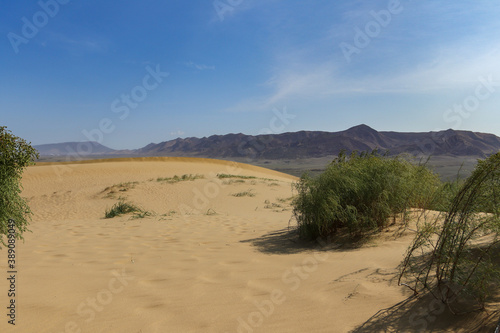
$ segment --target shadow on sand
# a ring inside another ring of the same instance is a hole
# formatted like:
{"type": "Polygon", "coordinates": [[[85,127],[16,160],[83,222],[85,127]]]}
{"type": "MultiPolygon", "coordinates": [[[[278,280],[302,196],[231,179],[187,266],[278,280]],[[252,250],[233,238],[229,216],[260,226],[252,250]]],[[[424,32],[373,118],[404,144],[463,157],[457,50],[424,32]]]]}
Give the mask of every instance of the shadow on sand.
{"type": "Polygon", "coordinates": [[[442,303],[434,298],[430,294],[422,297],[411,297],[391,307],[379,311],[363,324],[349,332],[352,333],[397,332],[462,332],[472,333],[476,332],[493,333],[500,314],[500,310],[492,311],[473,312],[463,315],[455,315],[442,303]]]}
{"type": "Polygon", "coordinates": [[[339,252],[353,250],[357,249],[363,246],[366,242],[362,241],[354,241],[347,236],[343,237],[341,235],[337,235],[334,243],[330,240],[320,239],[313,241],[309,241],[300,239],[295,228],[286,228],[268,233],[259,237],[240,241],[243,243],[249,243],[256,247],[260,252],[268,254],[292,254],[310,251],[331,251],[331,250],[339,252]]]}
{"type": "MultiPolygon", "coordinates": [[[[473,312],[465,315],[455,315],[443,304],[435,299],[430,295],[419,297],[411,297],[391,307],[379,311],[361,325],[350,331],[350,333],[397,332],[463,332],[471,333],[476,332],[493,333],[500,316],[500,310],[492,311],[473,312]]],[[[320,241],[307,241],[299,239],[296,229],[292,228],[286,228],[265,234],[260,237],[239,241],[243,243],[249,243],[257,248],[261,253],[283,255],[314,251],[353,251],[363,246],[364,242],[353,242],[346,239],[334,242],[320,241]]]]}
{"type": "Polygon", "coordinates": [[[318,245],[316,242],[299,240],[297,232],[293,229],[286,228],[271,232],[259,237],[240,241],[243,243],[249,243],[257,248],[260,252],[268,254],[293,254],[317,249],[318,245]]]}

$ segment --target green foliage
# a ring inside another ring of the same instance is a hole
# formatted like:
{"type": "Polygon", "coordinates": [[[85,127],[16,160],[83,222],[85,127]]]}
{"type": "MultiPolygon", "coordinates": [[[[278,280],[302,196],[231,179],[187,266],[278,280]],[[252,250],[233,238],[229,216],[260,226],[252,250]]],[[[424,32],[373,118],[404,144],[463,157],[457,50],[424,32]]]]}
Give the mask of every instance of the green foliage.
{"type": "Polygon", "coordinates": [[[245,191],[232,194],[232,196],[239,197],[243,197],[247,196],[249,197],[253,197],[256,195],[250,190],[246,191],[245,191]]]}
{"type": "Polygon", "coordinates": [[[101,192],[106,193],[107,193],[105,197],[108,198],[115,198],[117,192],[126,192],[130,190],[131,189],[133,189],[140,183],[136,181],[133,182],[127,182],[113,185],[109,187],[107,187],[101,192]]]}
{"type": "MultiPolygon", "coordinates": [[[[242,175],[224,174],[217,174],[217,178],[222,179],[230,179],[223,182],[224,185],[229,185],[233,183],[244,182],[245,179],[250,179],[252,180],[250,184],[252,185],[256,185],[257,184],[256,180],[267,181],[278,181],[275,179],[265,178],[259,177],[242,175]]],[[[271,183],[273,184],[269,184],[269,186],[275,186],[280,185],[277,183],[271,183]]]]}
{"type": "Polygon", "coordinates": [[[148,211],[141,210],[137,212],[132,216],[132,219],[140,219],[154,215],[152,213],[148,211]]]}
{"type": "Polygon", "coordinates": [[[500,281],[500,270],[495,253],[499,251],[500,211],[500,152],[480,162],[472,174],[460,187],[450,204],[444,218],[437,219],[432,223],[425,223],[419,230],[401,266],[400,283],[404,279],[410,281],[406,285],[417,293],[422,290],[428,290],[438,299],[451,307],[451,303],[465,300],[468,305],[482,308],[493,287],[498,288],[500,281]]]}
{"type": "Polygon", "coordinates": [[[410,208],[425,208],[439,185],[439,178],[424,166],[417,166],[400,157],[391,158],[379,155],[377,151],[359,153],[353,152],[349,157],[342,151],[338,156],[327,168],[322,174],[315,178],[311,178],[304,174],[296,185],[298,195],[293,201],[295,217],[298,223],[299,234],[304,238],[313,239],[320,237],[326,237],[336,233],[339,229],[347,229],[352,236],[362,236],[370,231],[379,230],[387,225],[390,217],[395,219],[397,214],[404,214],[410,208]]]}
{"type": "Polygon", "coordinates": [[[22,234],[26,231],[30,231],[26,228],[29,224],[28,220],[32,213],[25,199],[20,196],[22,189],[21,180],[23,171],[39,157],[38,152],[28,143],[23,139],[15,136],[4,126],[0,126],[0,186],[1,190],[0,195],[0,242],[6,246],[3,236],[7,234],[8,219],[14,220],[17,228],[16,235],[16,239],[23,239],[22,234]]]}
{"type": "Polygon", "coordinates": [[[202,175],[197,175],[199,174],[194,175],[190,174],[185,174],[181,176],[174,175],[173,177],[166,177],[162,178],[160,177],[155,180],[158,182],[166,182],[171,184],[183,181],[193,181],[197,179],[202,179],[205,177],[202,175]]]}
{"type": "Polygon", "coordinates": [[[221,183],[224,185],[230,185],[236,183],[245,183],[245,180],[241,179],[228,179],[230,180],[225,180],[221,183]]]}
{"type": "Polygon", "coordinates": [[[119,191],[127,191],[130,189],[136,188],[134,187],[140,183],[136,181],[132,181],[134,182],[124,182],[111,186],[114,187],[115,187],[119,189],[119,191]]]}
{"type": "Polygon", "coordinates": [[[137,218],[142,218],[153,215],[149,211],[145,211],[133,204],[121,200],[117,203],[110,209],[105,211],[105,217],[106,219],[131,213],[134,213],[134,216],[132,218],[136,219],[137,218]]]}
{"type": "Polygon", "coordinates": [[[252,176],[237,175],[227,174],[217,174],[217,177],[220,179],[230,178],[247,179],[255,179],[258,177],[252,176]]]}
{"type": "Polygon", "coordinates": [[[454,198],[455,198],[464,182],[458,178],[456,180],[442,183],[440,185],[434,193],[430,198],[428,208],[432,210],[441,211],[441,212],[448,211],[451,207],[452,202],[454,198]]]}

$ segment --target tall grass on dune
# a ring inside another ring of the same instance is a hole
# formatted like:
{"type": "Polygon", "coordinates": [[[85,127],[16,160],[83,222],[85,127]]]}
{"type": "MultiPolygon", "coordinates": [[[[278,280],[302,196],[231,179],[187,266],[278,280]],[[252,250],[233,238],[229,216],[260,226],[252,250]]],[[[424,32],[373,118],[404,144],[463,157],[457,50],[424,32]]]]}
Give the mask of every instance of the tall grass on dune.
{"type": "Polygon", "coordinates": [[[426,208],[440,185],[438,177],[423,165],[414,165],[402,157],[391,157],[383,156],[375,149],[371,152],[354,152],[349,155],[342,151],[322,174],[313,179],[304,174],[296,185],[298,194],[293,203],[294,207],[294,215],[297,221],[300,236],[307,239],[313,239],[335,235],[340,230],[346,230],[354,237],[359,237],[364,235],[368,232],[384,228],[400,214],[404,215],[409,208],[426,208]]]}
{"type": "Polygon", "coordinates": [[[151,213],[142,209],[135,205],[121,200],[110,208],[112,209],[107,209],[105,213],[105,218],[108,219],[127,214],[134,213],[133,218],[143,218],[151,215],[151,213]]]}

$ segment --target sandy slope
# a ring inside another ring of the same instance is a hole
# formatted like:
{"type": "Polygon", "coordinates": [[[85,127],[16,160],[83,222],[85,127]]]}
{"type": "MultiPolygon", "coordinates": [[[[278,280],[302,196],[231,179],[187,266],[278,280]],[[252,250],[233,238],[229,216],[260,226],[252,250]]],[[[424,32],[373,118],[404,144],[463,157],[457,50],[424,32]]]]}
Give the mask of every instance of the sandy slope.
{"type": "MultiPolygon", "coordinates": [[[[25,174],[23,195],[29,199],[34,215],[30,233],[25,236],[25,244],[18,243],[17,324],[14,330],[2,314],[0,332],[230,332],[348,332],[362,324],[381,309],[389,307],[405,299],[409,293],[394,282],[394,274],[408,244],[409,237],[394,240],[388,235],[360,249],[336,251],[317,245],[303,244],[286,231],[291,217],[290,199],[294,177],[258,167],[204,159],[160,158],[152,159],[89,162],[81,164],[52,164],[30,167],[25,174]],[[128,216],[103,220],[104,211],[118,201],[119,196],[155,214],[142,219],[132,219],[128,216]],[[203,179],[175,183],[157,182],[157,178],[184,174],[204,175],[203,179]],[[216,177],[217,173],[258,177],[237,182],[237,178],[221,180],[216,177]],[[232,196],[241,192],[250,192],[255,196],[232,196]]],[[[376,322],[367,329],[361,328],[356,332],[386,331],[417,331],[432,324],[425,314],[407,314],[394,323],[376,322]]],[[[0,284],[1,295],[9,288],[3,278],[0,284]]],[[[7,271],[6,260],[1,259],[0,270],[7,271]]]]}

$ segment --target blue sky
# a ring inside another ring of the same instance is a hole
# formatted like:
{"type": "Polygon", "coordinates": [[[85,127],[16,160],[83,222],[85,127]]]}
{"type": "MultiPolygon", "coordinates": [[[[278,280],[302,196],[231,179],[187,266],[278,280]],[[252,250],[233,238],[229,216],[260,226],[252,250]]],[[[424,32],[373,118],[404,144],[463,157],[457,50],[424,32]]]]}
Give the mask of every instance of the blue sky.
{"type": "Polygon", "coordinates": [[[500,134],[500,3],[488,0],[460,1],[394,1],[197,0],[93,1],[65,0],[17,1],[0,0],[3,9],[0,13],[0,123],[34,144],[86,140],[89,136],[114,149],[135,148],[176,138],[241,132],[246,134],[277,133],[304,130],[338,131],[363,123],[379,130],[407,131],[428,131],[452,128],[500,134]]]}

